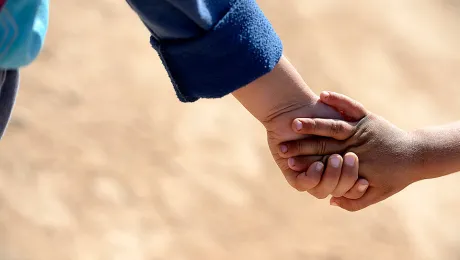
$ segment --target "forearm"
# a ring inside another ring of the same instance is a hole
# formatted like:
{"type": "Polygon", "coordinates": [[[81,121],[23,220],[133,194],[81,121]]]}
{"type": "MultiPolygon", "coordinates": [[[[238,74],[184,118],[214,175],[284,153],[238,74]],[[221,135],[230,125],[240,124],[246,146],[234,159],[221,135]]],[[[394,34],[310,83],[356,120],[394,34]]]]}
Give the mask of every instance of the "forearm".
{"type": "Polygon", "coordinates": [[[460,121],[452,124],[421,129],[414,132],[414,136],[416,151],[420,167],[418,179],[426,179],[439,177],[460,171],[460,121]]]}
{"type": "Polygon", "coordinates": [[[284,111],[296,109],[301,106],[311,105],[317,102],[319,98],[311,91],[289,61],[283,56],[280,61],[271,72],[263,76],[244,87],[237,90],[232,93],[235,98],[255,117],[262,122],[268,121],[284,111]]]}

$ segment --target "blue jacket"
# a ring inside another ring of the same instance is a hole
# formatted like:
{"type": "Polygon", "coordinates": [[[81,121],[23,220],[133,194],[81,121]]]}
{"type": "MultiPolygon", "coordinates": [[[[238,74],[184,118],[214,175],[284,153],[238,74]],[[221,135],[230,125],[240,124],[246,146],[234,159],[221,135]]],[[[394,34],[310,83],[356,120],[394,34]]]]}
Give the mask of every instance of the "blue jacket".
{"type": "Polygon", "coordinates": [[[186,102],[194,101],[200,98],[218,98],[230,93],[272,70],[279,60],[282,53],[282,44],[271,25],[257,5],[255,0],[126,0],[138,14],[151,33],[151,43],[160,56],[174,86],[180,100],[186,102]]]}
{"type": "MultiPolygon", "coordinates": [[[[202,98],[219,98],[249,83],[272,70],[282,56],[282,43],[270,24],[254,0],[126,0],[149,30],[150,43],[159,55],[180,100],[184,102],[192,102],[202,98]]],[[[0,41],[0,69],[11,71],[5,74],[18,79],[17,74],[13,73],[17,69],[27,65],[36,58],[44,42],[48,20],[48,0],[7,0],[6,4],[0,12],[0,21],[8,21],[10,27],[0,26],[0,33],[7,41],[0,41]]],[[[0,135],[8,120],[1,116],[9,111],[0,116],[0,135]]],[[[3,85],[2,89],[13,88],[17,89],[18,84],[3,85]]],[[[9,102],[14,104],[14,94],[9,102]]],[[[0,100],[4,101],[0,91],[0,100]]]]}

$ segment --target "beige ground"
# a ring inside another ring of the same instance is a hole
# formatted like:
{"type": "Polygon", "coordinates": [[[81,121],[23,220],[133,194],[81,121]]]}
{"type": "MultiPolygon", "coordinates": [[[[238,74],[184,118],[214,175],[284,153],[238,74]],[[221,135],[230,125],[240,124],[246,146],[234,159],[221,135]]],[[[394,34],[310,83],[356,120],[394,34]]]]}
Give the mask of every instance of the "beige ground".
{"type": "MultiPolygon", "coordinates": [[[[106,260],[252,259],[375,260],[402,259],[460,259],[460,175],[418,184],[382,204],[355,214],[346,213],[290,189],[273,163],[266,148],[264,132],[255,120],[230,97],[217,101],[204,101],[187,105],[179,103],[156,55],[149,47],[147,32],[123,1],[105,0],[55,0],[51,6],[51,25],[45,50],[34,65],[23,71],[22,87],[13,120],[0,148],[0,260],[106,260]]],[[[318,92],[325,89],[340,91],[355,97],[371,109],[406,129],[458,119],[460,114],[460,3],[454,0],[391,0],[383,1],[295,0],[260,0],[261,5],[283,39],[286,52],[313,89],[318,92]]]]}

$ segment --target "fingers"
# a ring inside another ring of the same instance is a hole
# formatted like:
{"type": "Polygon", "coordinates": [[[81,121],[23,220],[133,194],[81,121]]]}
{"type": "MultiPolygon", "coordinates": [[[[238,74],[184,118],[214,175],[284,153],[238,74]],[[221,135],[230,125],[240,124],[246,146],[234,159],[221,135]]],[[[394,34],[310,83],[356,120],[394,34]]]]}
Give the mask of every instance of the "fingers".
{"type": "Polygon", "coordinates": [[[344,197],[337,198],[335,197],[331,198],[330,203],[331,205],[340,207],[348,211],[354,212],[363,209],[384,199],[381,195],[378,188],[374,187],[370,187],[364,195],[364,196],[358,199],[348,199],[344,197]]]}
{"type": "Polygon", "coordinates": [[[315,187],[320,183],[322,174],[324,167],[323,163],[321,162],[316,162],[311,165],[310,166],[306,172],[298,175],[296,181],[296,186],[297,190],[302,191],[306,191],[311,189],[315,187]]]}
{"type": "Polygon", "coordinates": [[[298,172],[302,172],[306,170],[314,163],[318,161],[321,161],[322,157],[323,156],[302,156],[300,157],[290,158],[287,160],[289,168],[293,170],[298,172]]]}
{"type": "Polygon", "coordinates": [[[322,102],[334,108],[345,116],[348,117],[354,121],[358,121],[367,115],[368,113],[362,104],[344,95],[333,92],[325,91],[321,93],[320,98],[322,102]]]}
{"type": "Polygon", "coordinates": [[[329,119],[322,119],[318,118],[314,119],[308,118],[298,118],[293,121],[292,125],[292,129],[296,132],[300,134],[313,135],[319,136],[330,137],[339,140],[343,140],[347,139],[353,135],[355,131],[355,124],[345,121],[341,120],[329,119]]]}
{"type": "Polygon", "coordinates": [[[300,191],[307,191],[312,195],[319,199],[324,199],[330,194],[335,197],[343,197],[347,199],[355,200],[361,198],[366,192],[369,186],[369,182],[363,178],[358,180],[359,162],[358,157],[353,153],[347,153],[343,158],[337,154],[327,157],[327,167],[323,174],[324,165],[318,156],[306,156],[288,159],[289,171],[283,171],[294,174],[290,177],[286,177],[293,187],[300,191]],[[306,168],[307,170],[303,172],[306,168]]]}
{"type": "Polygon", "coordinates": [[[353,187],[342,196],[348,199],[358,199],[362,197],[366,192],[369,186],[369,182],[365,179],[359,179],[358,181],[354,183],[353,187]]]}
{"type": "MultiPolygon", "coordinates": [[[[350,190],[354,186],[358,179],[359,164],[357,155],[353,153],[348,153],[343,157],[344,161],[342,168],[339,181],[335,189],[332,193],[332,196],[337,197],[341,197],[350,190]]],[[[364,193],[360,194],[363,195],[364,193]]]]}
{"type": "Polygon", "coordinates": [[[343,161],[342,156],[335,154],[329,157],[327,166],[324,172],[318,185],[313,188],[308,190],[309,193],[319,199],[324,199],[334,191],[338,183],[340,178],[342,165],[343,161]]]}
{"type": "Polygon", "coordinates": [[[346,148],[347,148],[347,144],[343,141],[339,141],[334,139],[328,138],[306,138],[308,139],[303,139],[284,143],[279,146],[279,155],[283,158],[287,158],[299,156],[304,155],[326,155],[336,153],[343,153],[346,148]]]}
{"type": "MultiPolygon", "coordinates": [[[[316,162],[321,160],[322,156],[312,156],[306,157],[302,159],[302,164],[296,165],[292,165],[296,170],[291,169],[289,165],[289,160],[280,157],[276,154],[274,154],[274,158],[276,162],[281,170],[288,184],[299,191],[305,191],[311,187],[315,187],[309,183],[315,183],[316,178],[318,178],[313,170],[316,162]]],[[[321,178],[322,168],[319,174],[319,179],[321,178]]]]}

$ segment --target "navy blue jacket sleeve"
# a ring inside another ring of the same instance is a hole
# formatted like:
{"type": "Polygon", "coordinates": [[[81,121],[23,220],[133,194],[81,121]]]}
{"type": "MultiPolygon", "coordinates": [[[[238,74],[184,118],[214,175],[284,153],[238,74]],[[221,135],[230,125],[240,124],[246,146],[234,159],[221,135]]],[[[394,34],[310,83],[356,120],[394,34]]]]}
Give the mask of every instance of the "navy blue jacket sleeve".
{"type": "Polygon", "coordinates": [[[168,73],[180,100],[184,102],[192,102],[202,98],[218,98],[230,93],[271,71],[278,62],[282,54],[282,43],[269,22],[254,0],[126,0],[151,32],[150,42],[159,55],[168,73]]]}

